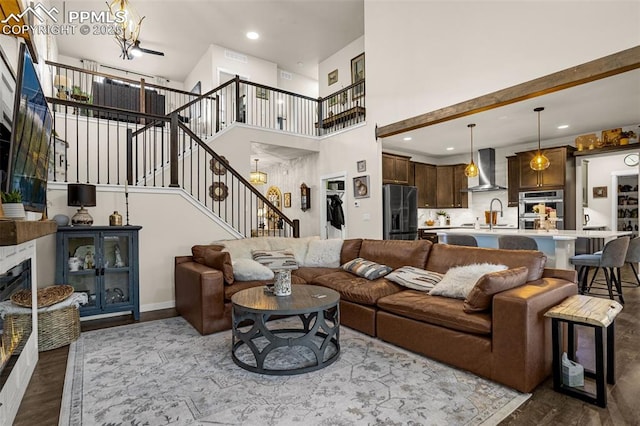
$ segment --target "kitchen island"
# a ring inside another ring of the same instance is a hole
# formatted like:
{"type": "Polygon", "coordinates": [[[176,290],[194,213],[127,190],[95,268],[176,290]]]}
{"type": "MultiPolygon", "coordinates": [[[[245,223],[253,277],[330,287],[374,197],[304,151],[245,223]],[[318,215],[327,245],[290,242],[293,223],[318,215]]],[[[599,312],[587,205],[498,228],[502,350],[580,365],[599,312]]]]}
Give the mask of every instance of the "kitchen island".
{"type": "Polygon", "coordinates": [[[563,269],[573,269],[573,265],[570,264],[569,259],[575,255],[575,243],[577,238],[594,239],[602,239],[606,242],[620,236],[631,235],[632,231],[614,231],[564,230],[542,231],[507,228],[494,228],[493,230],[485,229],[454,229],[437,231],[439,242],[446,243],[446,238],[448,234],[463,234],[472,235],[476,238],[479,247],[498,248],[498,237],[504,235],[520,235],[533,238],[536,242],[540,251],[544,252],[547,256],[547,267],[553,267],[563,269]]]}

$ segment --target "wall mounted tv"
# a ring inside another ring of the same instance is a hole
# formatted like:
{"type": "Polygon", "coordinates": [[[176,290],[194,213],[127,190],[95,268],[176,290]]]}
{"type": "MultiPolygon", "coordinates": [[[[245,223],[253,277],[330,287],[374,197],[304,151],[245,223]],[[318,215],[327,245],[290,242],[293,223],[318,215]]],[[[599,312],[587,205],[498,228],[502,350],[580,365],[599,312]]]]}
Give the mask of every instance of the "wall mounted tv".
{"type": "Polygon", "coordinates": [[[16,93],[14,102],[10,149],[7,174],[8,178],[4,187],[5,191],[20,190],[26,211],[44,211],[46,203],[46,188],[48,172],[48,163],[49,147],[52,131],[52,116],[48,106],[44,92],[40,83],[32,60],[24,44],[21,44],[16,85],[16,93]]]}

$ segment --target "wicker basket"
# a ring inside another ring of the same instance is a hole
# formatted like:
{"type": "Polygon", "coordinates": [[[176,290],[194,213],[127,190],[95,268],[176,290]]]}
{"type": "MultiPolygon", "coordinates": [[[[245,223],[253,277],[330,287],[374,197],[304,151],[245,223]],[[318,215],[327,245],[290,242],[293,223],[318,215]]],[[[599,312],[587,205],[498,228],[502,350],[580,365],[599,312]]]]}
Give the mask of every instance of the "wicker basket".
{"type": "MultiPolygon", "coordinates": [[[[80,333],[79,309],[73,305],[65,308],[43,312],[38,312],[38,348],[39,352],[47,351],[68,345],[79,337],[80,333]]],[[[24,330],[25,334],[31,332],[31,314],[8,314],[5,318],[5,330],[24,330]]],[[[24,340],[14,353],[20,353],[25,342],[24,340]]]]}

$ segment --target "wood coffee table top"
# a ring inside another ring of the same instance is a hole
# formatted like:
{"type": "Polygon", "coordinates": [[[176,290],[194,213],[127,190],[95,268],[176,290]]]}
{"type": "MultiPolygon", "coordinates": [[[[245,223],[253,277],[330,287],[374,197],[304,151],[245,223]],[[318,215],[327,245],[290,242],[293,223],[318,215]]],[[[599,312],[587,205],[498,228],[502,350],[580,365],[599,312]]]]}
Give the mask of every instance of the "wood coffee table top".
{"type": "Polygon", "coordinates": [[[292,294],[287,296],[276,296],[270,293],[266,293],[263,286],[246,289],[234,294],[231,298],[233,305],[241,307],[245,311],[257,313],[268,312],[278,315],[283,315],[305,313],[327,309],[336,305],[340,299],[339,293],[331,289],[319,286],[309,285],[292,285],[292,294]]]}

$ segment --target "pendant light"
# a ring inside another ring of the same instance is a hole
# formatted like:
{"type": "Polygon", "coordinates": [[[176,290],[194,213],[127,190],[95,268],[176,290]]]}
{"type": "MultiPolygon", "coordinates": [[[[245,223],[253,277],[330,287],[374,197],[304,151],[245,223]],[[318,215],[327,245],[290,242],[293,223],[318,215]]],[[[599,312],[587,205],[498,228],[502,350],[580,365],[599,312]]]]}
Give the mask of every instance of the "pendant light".
{"type": "Polygon", "coordinates": [[[258,159],[255,159],[256,168],[255,172],[251,172],[250,175],[250,183],[255,185],[259,185],[266,184],[267,182],[267,174],[258,170],[258,159]]]}
{"type": "Polygon", "coordinates": [[[476,177],[478,174],[478,168],[474,162],[473,159],[473,128],[477,125],[472,123],[473,124],[468,124],[468,126],[466,126],[470,128],[471,135],[470,154],[470,162],[466,167],[464,171],[465,175],[468,177],[476,177]]]}
{"type": "Polygon", "coordinates": [[[542,107],[538,107],[533,110],[538,113],[538,149],[537,153],[530,162],[530,166],[532,170],[538,171],[542,171],[546,169],[550,166],[550,162],[548,158],[542,154],[541,150],[540,137],[541,139],[540,132],[540,112],[545,109],[542,107]]]}

